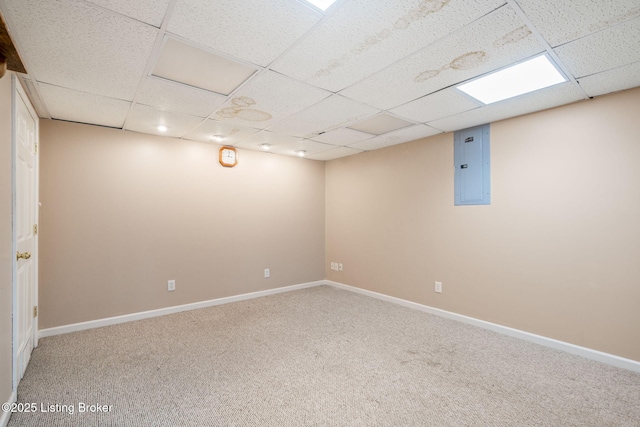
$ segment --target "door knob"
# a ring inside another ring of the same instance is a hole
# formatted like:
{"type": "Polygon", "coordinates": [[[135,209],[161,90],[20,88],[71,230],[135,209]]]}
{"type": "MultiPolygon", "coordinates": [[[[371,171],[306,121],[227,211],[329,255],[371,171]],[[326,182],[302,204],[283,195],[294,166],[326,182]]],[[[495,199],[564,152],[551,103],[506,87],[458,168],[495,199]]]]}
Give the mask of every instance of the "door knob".
{"type": "Polygon", "coordinates": [[[30,258],[31,256],[32,255],[28,252],[21,253],[17,252],[17,260],[21,259],[25,259],[26,260],[30,258]]]}

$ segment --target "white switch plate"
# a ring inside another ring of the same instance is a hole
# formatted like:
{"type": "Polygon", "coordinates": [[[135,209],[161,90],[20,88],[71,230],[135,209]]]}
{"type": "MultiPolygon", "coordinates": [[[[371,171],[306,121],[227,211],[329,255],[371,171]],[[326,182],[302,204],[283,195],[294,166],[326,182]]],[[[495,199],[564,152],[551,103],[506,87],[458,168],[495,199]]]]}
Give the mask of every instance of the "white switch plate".
{"type": "Polygon", "coordinates": [[[270,276],[270,270],[271,269],[267,268],[265,269],[264,270],[264,278],[269,278],[270,276]]]}
{"type": "Polygon", "coordinates": [[[175,280],[169,280],[168,283],[168,291],[175,291],[175,285],[176,287],[175,280]]]}
{"type": "Polygon", "coordinates": [[[435,281],[435,292],[438,293],[442,293],[442,282],[435,281]]]}

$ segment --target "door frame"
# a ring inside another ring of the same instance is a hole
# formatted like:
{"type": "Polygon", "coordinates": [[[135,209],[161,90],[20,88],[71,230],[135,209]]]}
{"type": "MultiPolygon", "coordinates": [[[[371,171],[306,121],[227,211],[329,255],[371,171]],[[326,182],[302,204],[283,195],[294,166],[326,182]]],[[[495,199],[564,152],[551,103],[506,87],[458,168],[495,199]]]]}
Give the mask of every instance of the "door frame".
{"type": "MultiPolygon", "coordinates": [[[[16,74],[12,73],[12,116],[11,120],[12,138],[12,235],[12,254],[17,254],[17,228],[16,209],[17,179],[16,175],[17,135],[16,123],[17,113],[17,104],[19,97],[23,100],[30,114],[34,117],[36,146],[34,173],[34,213],[35,223],[39,224],[39,119],[32,104],[16,74]]],[[[18,371],[18,324],[17,259],[12,255],[12,315],[13,383],[13,392],[16,393],[20,379],[18,371]]],[[[34,265],[34,277],[32,297],[32,306],[38,306],[38,262],[39,258],[38,249],[39,231],[34,237],[34,247],[32,256],[34,265]]],[[[33,320],[33,348],[38,346],[38,315],[33,320]]]]}

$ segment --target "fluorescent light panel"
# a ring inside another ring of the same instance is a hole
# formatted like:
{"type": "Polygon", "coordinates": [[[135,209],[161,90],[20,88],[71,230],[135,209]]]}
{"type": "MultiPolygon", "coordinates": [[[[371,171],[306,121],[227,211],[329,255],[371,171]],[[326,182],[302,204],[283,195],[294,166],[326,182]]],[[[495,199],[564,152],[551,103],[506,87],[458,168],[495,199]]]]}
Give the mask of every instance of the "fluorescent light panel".
{"type": "Polygon", "coordinates": [[[308,3],[323,11],[325,11],[337,1],[338,0],[304,0],[308,3]]]}
{"type": "Polygon", "coordinates": [[[457,86],[457,89],[485,104],[490,104],[568,81],[545,54],[479,78],[470,82],[457,86]]]}

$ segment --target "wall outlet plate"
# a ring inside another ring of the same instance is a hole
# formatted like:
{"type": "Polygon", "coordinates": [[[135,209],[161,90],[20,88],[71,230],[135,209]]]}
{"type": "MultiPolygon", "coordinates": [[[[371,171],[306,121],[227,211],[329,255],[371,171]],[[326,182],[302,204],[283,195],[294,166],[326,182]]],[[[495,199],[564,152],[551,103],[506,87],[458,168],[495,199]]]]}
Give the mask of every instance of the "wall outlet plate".
{"type": "Polygon", "coordinates": [[[265,269],[264,270],[264,278],[269,278],[270,276],[270,270],[271,269],[267,268],[265,269]]]}
{"type": "Polygon", "coordinates": [[[435,292],[438,293],[442,293],[442,282],[435,281],[435,292]]]}
{"type": "Polygon", "coordinates": [[[175,280],[169,280],[168,283],[168,291],[175,291],[175,289],[176,283],[175,285],[175,280]]]}

